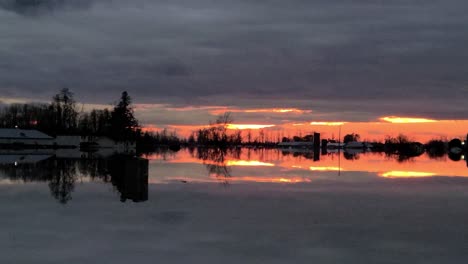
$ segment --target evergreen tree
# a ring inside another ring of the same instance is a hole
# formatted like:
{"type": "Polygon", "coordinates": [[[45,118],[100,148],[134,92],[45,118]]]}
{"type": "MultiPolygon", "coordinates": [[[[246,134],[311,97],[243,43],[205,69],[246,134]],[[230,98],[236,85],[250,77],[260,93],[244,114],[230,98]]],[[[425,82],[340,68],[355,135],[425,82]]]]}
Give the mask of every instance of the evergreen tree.
{"type": "Polygon", "coordinates": [[[137,138],[139,129],[140,129],[138,122],[134,116],[134,112],[131,106],[131,98],[125,90],[121,96],[120,100],[114,108],[111,114],[112,126],[112,132],[114,140],[134,140],[137,138]]]}

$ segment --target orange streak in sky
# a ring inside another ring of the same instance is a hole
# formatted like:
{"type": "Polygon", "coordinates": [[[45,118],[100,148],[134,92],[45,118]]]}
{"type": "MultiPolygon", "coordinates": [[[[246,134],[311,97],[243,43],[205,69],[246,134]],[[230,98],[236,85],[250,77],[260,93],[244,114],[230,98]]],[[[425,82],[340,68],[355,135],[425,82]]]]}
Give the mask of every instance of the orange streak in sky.
{"type": "Polygon", "coordinates": [[[380,118],[380,120],[392,123],[433,123],[438,121],[436,120],[428,119],[424,118],[420,118],[402,117],[391,116],[387,117],[384,117],[380,118]]]}
{"type": "Polygon", "coordinates": [[[299,114],[310,113],[313,111],[309,110],[305,110],[294,108],[288,108],[284,109],[278,108],[267,108],[263,109],[217,109],[210,112],[212,114],[217,115],[222,114],[226,112],[237,113],[290,113],[299,114]]]}
{"type": "Polygon", "coordinates": [[[238,129],[242,130],[247,129],[259,129],[273,127],[276,125],[268,125],[250,124],[228,124],[227,127],[229,129],[238,129]]]}
{"type": "Polygon", "coordinates": [[[343,125],[347,122],[311,122],[310,125],[314,125],[329,126],[338,126],[343,125]]]}

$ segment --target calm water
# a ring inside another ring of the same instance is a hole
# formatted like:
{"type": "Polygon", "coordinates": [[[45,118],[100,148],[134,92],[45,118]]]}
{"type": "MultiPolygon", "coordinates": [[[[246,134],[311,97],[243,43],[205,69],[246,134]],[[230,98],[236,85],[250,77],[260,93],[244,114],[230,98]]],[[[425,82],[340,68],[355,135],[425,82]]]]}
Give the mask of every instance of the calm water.
{"type": "Polygon", "coordinates": [[[0,154],[0,263],[100,263],[105,260],[120,264],[132,261],[175,263],[309,263],[314,260],[320,263],[465,263],[468,259],[468,206],[468,168],[464,155],[432,157],[425,154],[410,159],[377,153],[315,153],[256,149],[242,149],[231,151],[184,149],[178,152],[161,152],[139,158],[110,155],[106,153],[87,154],[71,151],[47,152],[9,152],[0,154]]]}

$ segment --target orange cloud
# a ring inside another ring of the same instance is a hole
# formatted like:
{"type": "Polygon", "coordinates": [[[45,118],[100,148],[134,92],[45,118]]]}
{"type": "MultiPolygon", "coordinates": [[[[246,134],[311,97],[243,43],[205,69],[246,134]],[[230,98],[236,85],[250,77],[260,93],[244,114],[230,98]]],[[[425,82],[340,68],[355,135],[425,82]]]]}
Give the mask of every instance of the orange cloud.
{"type": "Polygon", "coordinates": [[[133,107],[135,111],[147,111],[157,109],[165,109],[169,106],[166,104],[134,104],[133,107]]]}
{"type": "Polygon", "coordinates": [[[216,109],[212,111],[219,111],[219,113],[223,113],[228,111],[228,108],[224,106],[188,106],[184,107],[171,107],[167,108],[167,110],[174,111],[188,111],[205,110],[209,110],[216,109]]]}
{"type": "Polygon", "coordinates": [[[140,129],[144,132],[151,132],[149,133],[154,132],[152,133],[157,132],[158,132],[162,130],[162,129],[157,127],[153,125],[148,125],[144,126],[140,129]]]}
{"type": "Polygon", "coordinates": [[[229,129],[236,129],[243,130],[247,129],[258,130],[258,129],[274,127],[276,125],[269,125],[251,124],[228,124],[227,127],[229,129]]]}
{"type": "Polygon", "coordinates": [[[428,119],[424,118],[420,118],[402,117],[391,116],[387,117],[383,117],[379,119],[386,122],[395,123],[400,123],[398,124],[405,123],[433,123],[438,121],[436,120],[428,119]]]}
{"type": "Polygon", "coordinates": [[[7,104],[25,104],[30,102],[33,101],[44,103],[46,102],[41,100],[39,100],[33,99],[35,100],[25,98],[21,98],[5,97],[0,96],[0,102],[7,104]]]}
{"type": "Polygon", "coordinates": [[[219,109],[211,111],[210,113],[214,115],[217,115],[225,113],[223,112],[242,113],[284,113],[282,114],[288,113],[299,114],[310,113],[313,111],[309,110],[305,110],[294,108],[288,108],[284,109],[280,108],[275,108],[255,109],[234,109],[222,108],[224,109],[219,109]]]}
{"type": "Polygon", "coordinates": [[[327,126],[338,126],[346,124],[346,122],[311,122],[310,125],[314,125],[327,126]]]}

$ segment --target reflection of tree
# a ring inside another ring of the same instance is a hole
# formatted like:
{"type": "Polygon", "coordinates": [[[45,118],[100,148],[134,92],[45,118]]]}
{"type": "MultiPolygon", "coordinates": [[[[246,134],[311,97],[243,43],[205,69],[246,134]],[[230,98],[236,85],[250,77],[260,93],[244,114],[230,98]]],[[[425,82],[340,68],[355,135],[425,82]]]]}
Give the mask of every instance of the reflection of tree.
{"type": "Polygon", "coordinates": [[[418,142],[411,142],[407,136],[401,134],[395,138],[388,136],[385,141],[384,152],[385,150],[386,155],[390,156],[394,156],[398,162],[402,162],[410,160],[423,154],[425,150],[423,145],[418,142]]]}
{"type": "Polygon", "coordinates": [[[20,180],[25,182],[42,181],[47,181],[47,172],[46,172],[37,168],[41,167],[36,164],[20,164],[15,166],[14,164],[0,164],[0,172],[6,175],[12,180],[20,180]]]}
{"type": "Polygon", "coordinates": [[[450,152],[449,151],[448,156],[452,161],[460,161],[462,156],[462,153],[456,153],[450,152]]]}
{"type": "Polygon", "coordinates": [[[385,153],[385,156],[389,159],[393,159],[400,163],[405,162],[414,162],[416,157],[420,156],[422,154],[414,155],[396,154],[389,153],[385,153]]]}
{"type": "Polygon", "coordinates": [[[281,154],[284,156],[288,156],[292,155],[294,157],[304,157],[305,159],[309,159],[313,160],[314,158],[314,153],[310,151],[306,152],[290,151],[281,151],[281,154]]]}
{"type": "Polygon", "coordinates": [[[51,158],[35,163],[16,163],[0,164],[0,172],[13,180],[21,180],[27,182],[47,182],[52,196],[60,202],[64,204],[71,200],[75,183],[79,175],[90,177],[92,179],[99,179],[105,182],[111,182],[121,194],[121,200],[131,199],[136,202],[141,201],[146,201],[148,198],[148,160],[134,157],[122,156],[116,156],[109,159],[97,158],[66,159],[62,158],[51,158]]]}
{"type": "Polygon", "coordinates": [[[226,184],[228,183],[227,179],[231,176],[231,170],[226,164],[226,157],[229,153],[234,155],[232,156],[239,158],[241,153],[241,149],[236,150],[217,148],[198,148],[197,154],[199,159],[203,160],[203,162],[207,168],[209,175],[212,175],[221,180],[226,184]]]}
{"type": "Polygon", "coordinates": [[[74,186],[76,174],[76,164],[73,160],[59,159],[49,159],[36,163],[16,164],[0,164],[0,171],[11,179],[16,180],[22,180],[26,182],[48,182],[52,196],[62,203],[67,203],[71,198],[71,193],[74,189],[74,186]]]}
{"type": "Polygon", "coordinates": [[[148,201],[148,160],[140,158],[121,155],[116,155],[110,159],[109,168],[112,183],[121,194],[120,201],[125,202],[128,198],[134,202],[148,201]]]}
{"type": "Polygon", "coordinates": [[[426,147],[428,157],[432,159],[438,159],[444,157],[447,152],[447,148],[446,144],[443,140],[439,140],[433,139],[434,140],[430,140],[425,146],[425,149],[426,147]]]}
{"type": "Polygon", "coordinates": [[[172,159],[175,158],[177,152],[173,151],[166,147],[156,147],[158,148],[153,148],[151,152],[149,153],[144,153],[146,154],[141,157],[149,158],[150,157],[160,159],[164,161],[167,161],[172,159]]]}
{"type": "Polygon", "coordinates": [[[71,198],[72,200],[71,193],[74,189],[74,186],[76,174],[76,164],[73,160],[59,159],[51,159],[47,164],[47,168],[44,169],[50,173],[49,182],[49,186],[52,196],[56,199],[63,204],[67,203],[71,198]]]}
{"type": "Polygon", "coordinates": [[[88,176],[92,179],[101,179],[105,182],[109,182],[110,180],[109,167],[109,163],[107,159],[101,159],[103,158],[96,159],[91,158],[87,159],[82,159],[78,160],[78,169],[80,173],[80,174],[88,176]]]}
{"type": "Polygon", "coordinates": [[[347,160],[359,160],[359,158],[360,158],[358,153],[350,153],[345,151],[344,153],[343,151],[343,157],[347,160]]]}

